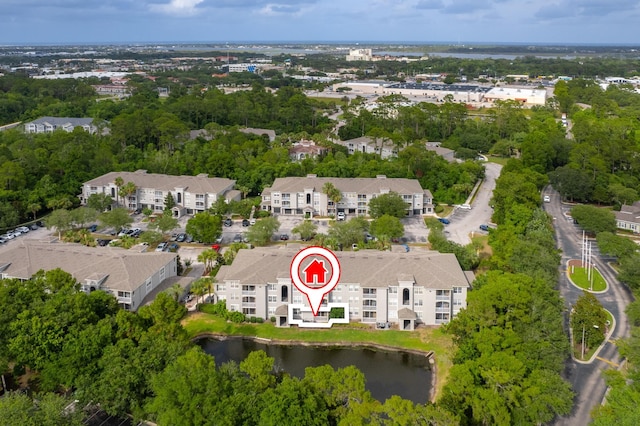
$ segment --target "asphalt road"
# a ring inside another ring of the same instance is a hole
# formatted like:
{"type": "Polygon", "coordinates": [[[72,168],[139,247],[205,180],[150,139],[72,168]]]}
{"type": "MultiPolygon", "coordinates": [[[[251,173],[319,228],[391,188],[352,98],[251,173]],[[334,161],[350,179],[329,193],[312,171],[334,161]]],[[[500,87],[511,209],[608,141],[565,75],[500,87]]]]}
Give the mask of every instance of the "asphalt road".
{"type": "MultiPolygon", "coordinates": [[[[618,281],[614,271],[600,255],[593,255],[595,265],[606,280],[609,285],[607,292],[595,295],[603,306],[614,315],[616,323],[612,336],[605,344],[596,358],[591,364],[585,364],[572,360],[567,363],[564,376],[571,384],[575,393],[574,408],[570,415],[556,420],[555,425],[570,426],[585,425],[591,422],[590,411],[597,405],[602,403],[606,390],[606,386],[602,372],[607,369],[617,367],[622,360],[614,343],[615,339],[629,336],[629,324],[624,309],[633,299],[629,289],[618,281]]],[[[565,321],[565,330],[569,331],[569,313],[582,291],[571,284],[566,275],[566,264],[569,259],[581,259],[582,231],[566,214],[572,206],[561,203],[560,194],[548,187],[543,194],[550,195],[551,202],[544,204],[546,211],[553,216],[558,247],[562,252],[561,275],[558,288],[566,306],[565,321]]]]}
{"type": "Polygon", "coordinates": [[[471,237],[474,233],[481,234],[487,234],[479,229],[480,224],[489,224],[493,211],[490,206],[490,202],[495,185],[495,181],[499,176],[501,172],[502,166],[496,163],[491,163],[487,162],[485,165],[485,178],[478,189],[476,195],[471,203],[472,210],[467,210],[456,208],[452,214],[447,217],[452,222],[445,227],[448,239],[459,244],[466,245],[471,243],[471,237]]]}

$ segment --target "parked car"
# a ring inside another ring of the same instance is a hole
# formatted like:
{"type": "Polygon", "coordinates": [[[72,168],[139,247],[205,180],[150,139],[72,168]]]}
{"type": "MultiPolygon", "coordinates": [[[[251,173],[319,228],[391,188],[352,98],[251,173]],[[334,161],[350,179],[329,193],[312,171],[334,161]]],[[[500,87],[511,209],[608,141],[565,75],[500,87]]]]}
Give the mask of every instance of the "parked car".
{"type": "Polygon", "coordinates": [[[98,227],[97,224],[93,224],[91,225],[86,229],[90,232],[96,232],[98,227]]]}
{"type": "Polygon", "coordinates": [[[236,234],[233,239],[234,244],[235,243],[239,243],[242,242],[242,235],[240,234],[236,234]]]}
{"type": "Polygon", "coordinates": [[[242,225],[243,227],[247,227],[250,226],[250,223],[248,219],[243,219],[242,221],[242,225]]]}
{"type": "Polygon", "coordinates": [[[176,242],[168,244],[164,250],[164,251],[173,252],[177,252],[179,248],[179,246],[176,242]]]}
{"type": "Polygon", "coordinates": [[[551,200],[549,195],[545,195],[543,198],[543,201],[548,203],[548,202],[552,201],[551,200]]]}
{"type": "Polygon", "coordinates": [[[17,228],[18,231],[24,234],[30,232],[30,230],[29,228],[25,226],[22,226],[17,228]]]}
{"type": "Polygon", "coordinates": [[[186,234],[184,242],[189,243],[193,242],[193,237],[191,235],[187,234],[186,234]]]}
{"type": "Polygon", "coordinates": [[[29,225],[29,227],[31,230],[35,230],[39,229],[39,226],[35,223],[33,223],[29,225]]]}
{"type": "Polygon", "coordinates": [[[36,224],[38,227],[42,227],[41,228],[46,226],[43,221],[37,221],[36,224]]]}
{"type": "Polygon", "coordinates": [[[216,237],[215,243],[217,244],[221,244],[223,241],[223,237],[221,236],[217,238],[216,237]]]}
{"type": "Polygon", "coordinates": [[[138,238],[142,232],[143,231],[139,228],[134,228],[129,235],[134,238],[138,238]]]}
{"type": "Polygon", "coordinates": [[[177,242],[184,242],[186,238],[186,234],[185,233],[182,233],[178,234],[175,240],[177,242]]]}
{"type": "Polygon", "coordinates": [[[254,218],[252,218],[249,220],[250,224],[251,225],[255,225],[256,221],[256,219],[254,218]]]}
{"type": "Polygon", "coordinates": [[[233,225],[233,221],[229,218],[226,218],[223,223],[225,227],[231,227],[233,225]]]}
{"type": "Polygon", "coordinates": [[[346,218],[346,214],[343,212],[338,212],[336,218],[340,221],[344,221],[346,218]]]}
{"type": "Polygon", "coordinates": [[[167,246],[167,244],[166,242],[162,242],[156,247],[155,251],[157,252],[161,252],[165,250],[167,246]]]}
{"type": "Polygon", "coordinates": [[[486,232],[489,231],[489,226],[485,224],[481,224],[479,227],[479,229],[486,232]]]}
{"type": "Polygon", "coordinates": [[[220,252],[221,248],[220,244],[214,244],[211,246],[211,250],[212,249],[217,252],[220,252]]]}
{"type": "Polygon", "coordinates": [[[450,224],[450,220],[446,218],[438,218],[438,220],[442,223],[446,225],[450,224]]]}
{"type": "Polygon", "coordinates": [[[364,237],[366,242],[368,242],[375,241],[376,239],[375,237],[368,233],[366,233],[364,237]]]}
{"type": "Polygon", "coordinates": [[[96,241],[97,245],[103,247],[108,245],[111,241],[110,239],[97,239],[96,241]]]}
{"type": "Polygon", "coordinates": [[[117,235],[118,237],[122,237],[129,234],[130,230],[123,227],[117,235]]]}
{"type": "Polygon", "coordinates": [[[280,238],[281,241],[285,241],[289,239],[289,236],[286,234],[281,234],[279,238],[280,238]]]}
{"type": "Polygon", "coordinates": [[[462,204],[458,207],[461,209],[466,210],[471,210],[472,208],[470,204],[462,204]]]}

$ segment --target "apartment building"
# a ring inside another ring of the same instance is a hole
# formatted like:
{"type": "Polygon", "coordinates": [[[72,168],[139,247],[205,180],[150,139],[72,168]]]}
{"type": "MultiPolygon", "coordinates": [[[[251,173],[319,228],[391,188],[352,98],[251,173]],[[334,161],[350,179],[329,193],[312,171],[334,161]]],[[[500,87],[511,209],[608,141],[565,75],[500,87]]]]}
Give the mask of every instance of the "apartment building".
{"type": "Polygon", "coordinates": [[[149,173],[145,170],[139,170],[135,172],[111,172],[84,183],[80,198],[83,205],[91,194],[103,193],[112,197],[114,201],[129,209],[148,208],[158,213],[165,209],[165,200],[170,192],[176,204],[172,209],[174,217],[180,217],[186,214],[193,214],[207,210],[221,198],[228,200],[241,198],[240,192],[234,189],[235,181],[224,178],[211,178],[206,174],[200,174],[196,176],[177,176],[149,173]],[[119,194],[120,190],[115,181],[120,177],[125,185],[130,182],[135,185],[135,191],[123,197],[119,194]]]}
{"type": "Polygon", "coordinates": [[[276,178],[272,186],[264,189],[262,193],[261,209],[277,215],[304,215],[309,217],[335,215],[340,212],[351,215],[365,216],[369,214],[368,202],[377,196],[393,192],[399,194],[405,201],[407,205],[407,216],[426,214],[433,214],[433,197],[429,190],[422,189],[418,180],[401,178],[387,178],[383,175],[373,178],[322,178],[312,174],[305,177],[294,177],[276,178]],[[328,198],[323,189],[328,182],[337,188],[342,194],[341,200],[336,203],[328,198]]]}
{"type": "Polygon", "coordinates": [[[328,328],[334,323],[362,322],[385,327],[389,324],[396,324],[400,329],[411,330],[418,324],[435,325],[448,323],[466,304],[467,293],[474,278],[473,273],[462,271],[455,255],[428,251],[415,251],[404,253],[370,250],[351,252],[335,252],[340,264],[340,282],[325,298],[318,316],[314,316],[306,298],[292,283],[290,275],[290,265],[300,246],[291,245],[280,249],[262,248],[240,250],[232,264],[221,267],[216,279],[215,293],[218,300],[225,300],[229,310],[267,319],[275,317],[277,326],[284,327],[295,325],[301,327],[328,328]],[[330,314],[332,309],[340,309],[343,313],[342,319],[330,314]]]}
{"type": "Polygon", "coordinates": [[[15,242],[13,247],[0,250],[0,278],[6,279],[11,278],[27,280],[40,270],[48,271],[59,268],[71,274],[81,285],[82,290],[88,292],[102,290],[112,294],[123,309],[135,311],[147,301],[152,292],[166,280],[177,276],[177,257],[176,253],[158,252],[144,252],[137,250],[127,250],[115,247],[94,248],[78,244],[39,241],[31,239],[22,239],[15,242]]]}
{"type": "Polygon", "coordinates": [[[51,133],[57,130],[63,130],[67,132],[71,132],[76,128],[80,128],[92,134],[97,133],[97,127],[93,123],[93,119],[91,118],[54,117],[42,117],[25,124],[25,133],[51,133]]]}
{"type": "Polygon", "coordinates": [[[391,139],[373,138],[366,136],[361,137],[342,141],[337,141],[336,143],[347,148],[349,154],[353,154],[357,152],[373,154],[378,154],[383,160],[391,157],[397,157],[398,151],[398,146],[397,148],[391,139]]]}

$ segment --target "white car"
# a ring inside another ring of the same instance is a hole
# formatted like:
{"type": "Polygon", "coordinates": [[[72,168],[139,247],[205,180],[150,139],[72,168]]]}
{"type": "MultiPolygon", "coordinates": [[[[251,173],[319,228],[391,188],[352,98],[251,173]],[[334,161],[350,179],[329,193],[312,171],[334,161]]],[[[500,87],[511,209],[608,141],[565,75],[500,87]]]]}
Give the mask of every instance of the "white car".
{"type": "Polygon", "coordinates": [[[550,197],[549,195],[545,195],[543,198],[543,201],[548,203],[549,201],[550,203],[550,197]]]}
{"type": "Polygon", "coordinates": [[[462,204],[458,207],[461,209],[467,210],[471,210],[472,208],[470,204],[462,204]]]}
{"type": "Polygon", "coordinates": [[[167,243],[166,242],[162,242],[156,247],[155,251],[158,252],[162,252],[167,247],[167,243]]]}
{"type": "Polygon", "coordinates": [[[29,228],[25,226],[20,226],[22,227],[18,227],[17,230],[24,234],[29,232],[30,230],[29,228]]]}
{"type": "Polygon", "coordinates": [[[251,218],[249,222],[251,226],[252,226],[256,224],[256,220],[255,218],[251,218]]]}
{"type": "Polygon", "coordinates": [[[340,221],[344,221],[346,218],[346,216],[344,212],[338,212],[336,218],[340,221]]]}

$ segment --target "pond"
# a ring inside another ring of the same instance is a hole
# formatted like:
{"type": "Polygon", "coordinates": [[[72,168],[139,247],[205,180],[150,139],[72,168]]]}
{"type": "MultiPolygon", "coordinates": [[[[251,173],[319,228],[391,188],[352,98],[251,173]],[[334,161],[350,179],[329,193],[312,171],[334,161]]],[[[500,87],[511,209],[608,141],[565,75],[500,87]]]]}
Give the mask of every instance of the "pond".
{"type": "Polygon", "coordinates": [[[242,338],[230,338],[223,340],[207,338],[197,341],[205,352],[215,357],[217,365],[230,361],[241,362],[251,351],[262,350],[275,360],[275,367],[296,377],[303,377],[305,368],[329,364],[335,369],[353,365],[365,374],[366,387],[377,400],[383,402],[394,394],[414,402],[424,404],[429,400],[432,383],[433,373],[427,356],[399,351],[388,351],[359,347],[337,347],[290,345],[275,345],[242,338]]]}

